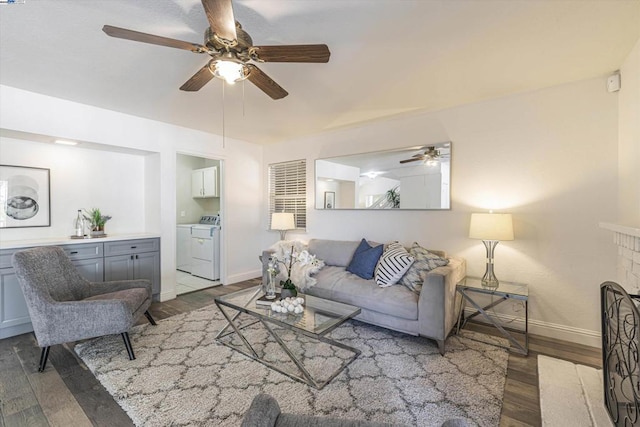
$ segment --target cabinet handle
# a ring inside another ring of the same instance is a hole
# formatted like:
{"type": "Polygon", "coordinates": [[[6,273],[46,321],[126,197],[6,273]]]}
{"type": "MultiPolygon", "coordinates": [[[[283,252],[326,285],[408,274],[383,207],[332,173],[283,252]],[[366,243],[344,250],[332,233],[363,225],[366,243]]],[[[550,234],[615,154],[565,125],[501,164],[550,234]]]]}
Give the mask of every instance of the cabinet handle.
{"type": "Polygon", "coordinates": [[[76,251],[72,251],[71,250],[70,255],[74,255],[79,253],[76,251]]]}
{"type": "Polygon", "coordinates": [[[138,259],[138,255],[135,255],[135,259],[138,259]]]}
{"type": "Polygon", "coordinates": [[[131,249],[135,249],[138,247],[136,246],[131,246],[131,249]]]}
{"type": "Polygon", "coordinates": [[[132,261],[134,259],[134,255],[131,255],[130,258],[132,261]]]}

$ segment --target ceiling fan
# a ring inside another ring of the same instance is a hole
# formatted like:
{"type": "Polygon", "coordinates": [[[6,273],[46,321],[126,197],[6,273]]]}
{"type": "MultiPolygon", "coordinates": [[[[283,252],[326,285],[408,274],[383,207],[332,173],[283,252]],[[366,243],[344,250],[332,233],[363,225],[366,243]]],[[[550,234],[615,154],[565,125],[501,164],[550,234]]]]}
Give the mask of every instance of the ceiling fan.
{"type": "Polygon", "coordinates": [[[435,148],[434,146],[430,146],[425,148],[424,152],[413,155],[411,158],[398,161],[402,164],[417,161],[431,162],[436,161],[441,158],[447,156],[446,154],[442,154],[440,150],[435,148]]]}
{"type": "Polygon", "coordinates": [[[234,18],[231,0],[201,0],[210,25],[205,32],[203,45],[106,25],[102,29],[108,36],[181,49],[211,56],[209,62],[198,71],[179,88],[185,91],[198,91],[215,76],[231,83],[247,79],[273,99],[281,99],[289,93],[251,62],[284,62],[325,63],[329,60],[330,52],[326,44],[296,45],[255,46],[250,36],[234,18]]]}

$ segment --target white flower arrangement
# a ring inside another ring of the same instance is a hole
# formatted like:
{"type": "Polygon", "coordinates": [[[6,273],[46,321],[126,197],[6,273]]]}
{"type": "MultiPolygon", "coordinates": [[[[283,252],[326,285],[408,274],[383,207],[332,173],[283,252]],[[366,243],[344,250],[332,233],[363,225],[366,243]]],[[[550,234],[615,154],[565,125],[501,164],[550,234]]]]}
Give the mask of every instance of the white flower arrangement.
{"type": "Polygon", "coordinates": [[[317,259],[315,255],[310,254],[302,242],[294,241],[278,242],[274,247],[275,250],[270,259],[267,272],[274,270],[281,280],[280,284],[283,288],[295,284],[294,286],[301,290],[308,288],[314,285],[317,281],[310,276],[317,272],[326,264],[321,260],[317,259]]]}

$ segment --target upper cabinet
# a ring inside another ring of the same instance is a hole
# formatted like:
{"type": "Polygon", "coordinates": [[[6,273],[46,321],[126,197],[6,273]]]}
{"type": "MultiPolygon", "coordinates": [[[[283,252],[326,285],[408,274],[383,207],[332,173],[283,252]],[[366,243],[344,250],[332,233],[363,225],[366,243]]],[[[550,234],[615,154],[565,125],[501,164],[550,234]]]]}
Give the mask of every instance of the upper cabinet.
{"type": "Polygon", "coordinates": [[[204,198],[219,197],[218,186],[217,167],[213,166],[207,168],[192,170],[192,198],[204,198]]]}

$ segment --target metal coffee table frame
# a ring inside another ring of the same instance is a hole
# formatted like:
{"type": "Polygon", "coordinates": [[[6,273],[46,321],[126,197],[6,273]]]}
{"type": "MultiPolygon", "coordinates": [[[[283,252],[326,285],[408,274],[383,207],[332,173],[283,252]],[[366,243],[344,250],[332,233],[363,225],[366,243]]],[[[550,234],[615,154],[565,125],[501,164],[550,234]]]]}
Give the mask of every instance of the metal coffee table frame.
{"type": "Polygon", "coordinates": [[[305,310],[304,315],[314,316],[318,314],[326,316],[329,320],[312,330],[296,325],[296,320],[299,316],[272,313],[268,307],[257,307],[255,301],[263,293],[260,286],[214,298],[215,303],[227,321],[227,325],[219,331],[215,337],[216,341],[241,353],[284,375],[313,387],[321,389],[330,382],[356,358],[361,354],[360,350],[336,341],[326,337],[327,334],[350,318],[360,313],[360,308],[315,297],[302,295],[305,299],[305,310]],[[346,360],[328,379],[318,382],[304,366],[301,361],[287,346],[270,323],[280,326],[333,346],[352,352],[353,356],[346,360]],[[301,375],[296,375],[260,357],[241,331],[260,322],[300,371],[301,375]],[[244,347],[238,347],[221,339],[235,333],[241,340],[244,347]],[[258,320],[240,326],[236,321],[242,312],[258,320]],[[225,308],[236,312],[232,315],[228,314],[225,308]],[[245,300],[243,304],[237,304],[238,299],[245,300]],[[233,330],[228,332],[230,326],[233,330]]]}

